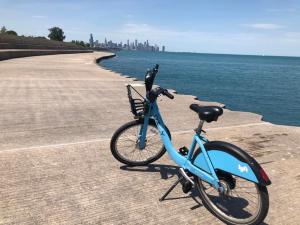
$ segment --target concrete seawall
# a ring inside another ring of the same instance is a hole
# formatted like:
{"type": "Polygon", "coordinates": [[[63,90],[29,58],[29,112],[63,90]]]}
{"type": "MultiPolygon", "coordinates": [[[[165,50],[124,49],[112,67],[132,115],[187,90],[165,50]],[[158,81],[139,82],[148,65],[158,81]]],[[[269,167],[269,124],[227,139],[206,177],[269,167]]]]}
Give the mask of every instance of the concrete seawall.
{"type": "MultiPolygon", "coordinates": [[[[161,159],[149,166],[130,168],[119,163],[111,155],[109,146],[110,138],[116,129],[133,118],[130,112],[125,85],[130,82],[143,93],[143,83],[98,66],[95,62],[104,57],[112,57],[112,53],[94,52],[95,53],[54,55],[13,59],[0,61],[0,196],[0,224],[178,224],[222,224],[202,206],[201,201],[192,194],[183,194],[179,186],[174,190],[166,201],[161,203],[158,200],[164,192],[176,179],[177,168],[166,154],[161,159]]],[[[270,176],[273,185],[269,186],[270,208],[265,224],[299,224],[300,218],[299,212],[300,208],[299,196],[300,180],[300,128],[276,125],[262,121],[261,116],[253,113],[231,111],[224,108],[224,114],[217,123],[204,124],[209,140],[222,140],[238,145],[258,160],[270,176]]],[[[190,145],[192,132],[198,123],[198,116],[189,109],[189,105],[196,102],[203,105],[220,104],[211,102],[197,101],[194,96],[175,94],[174,101],[161,96],[158,102],[163,117],[172,134],[173,142],[176,148],[190,145]]]]}
{"type": "Polygon", "coordinates": [[[41,49],[42,50],[34,49],[13,49],[1,50],[0,48],[0,61],[14,58],[28,57],[33,56],[50,55],[61,54],[88,53],[94,52],[91,50],[46,50],[48,49],[45,50],[41,49]]]}
{"type": "Polygon", "coordinates": [[[101,61],[116,57],[116,54],[111,54],[109,55],[100,57],[95,59],[95,63],[100,63],[101,61]]]}

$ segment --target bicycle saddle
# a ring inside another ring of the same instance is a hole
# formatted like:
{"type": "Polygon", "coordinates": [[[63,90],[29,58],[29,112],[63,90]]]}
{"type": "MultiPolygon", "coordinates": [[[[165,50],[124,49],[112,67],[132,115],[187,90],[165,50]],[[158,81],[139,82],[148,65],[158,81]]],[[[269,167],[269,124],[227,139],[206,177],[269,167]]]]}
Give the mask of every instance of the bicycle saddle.
{"type": "Polygon", "coordinates": [[[217,121],[218,117],[222,115],[223,114],[223,110],[221,107],[217,106],[200,106],[197,104],[191,104],[189,108],[197,113],[198,113],[200,120],[203,120],[207,122],[217,121]]]}

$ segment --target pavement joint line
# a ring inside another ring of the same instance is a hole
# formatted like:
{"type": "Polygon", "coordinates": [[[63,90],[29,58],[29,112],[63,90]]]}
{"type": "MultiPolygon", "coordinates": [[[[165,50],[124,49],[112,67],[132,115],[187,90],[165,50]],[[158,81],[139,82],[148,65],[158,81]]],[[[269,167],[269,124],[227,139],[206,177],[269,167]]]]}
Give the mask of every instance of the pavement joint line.
{"type": "Polygon", "coordinates": [[[11,81],[20,80],[24,81],[22,80],[31,81],[49,81],[47,80],[54,81],[93,81],[110,82],[112,81],[117,82],[124,82],[124,80],[119,80],[119,81],[111,78],[109,79],[103,80],[103,78],[92,79],[88,78],[84,79],[60,79],[52,78],[54,79],[42,78],[32,78],[28,79],[24,78],[10,78],[8,79],[1,79],[1,81],[11,81]]]}
{"type": "MultiPolygon", "coordinates": [[[[238,125],[227,126],[219,127],[215,127],[203,129],[206,131],[215,130],[229,129],[233,128],[246,127],[252,126],[269,125],[274,125],[268,122],[265,122],[261,121],[263,122],[253,123],[238,125]]],[[[172,132],[172,134],[182,134],[187,133],[193,131],[193,129],[189,130],[179,131],[172,132]]]]}
{"type": "Polygon", "coordinates": [[[207,130],[217,130],[222,129],[235,128],[244,127],[253,126],[268,125],[273,125],[275,124],[270,124],[272,123],[261,121],[263,122],[253,123],[239,125],[235,125],[220,127],[215,127],[205,129],[207,130]]]}
{"type": "MultiPolygon", "coordinates": [[[[102,139],[96,139],[87,141],[75,142],[66,143],[47,145],[35,146],[23,148],[18,148],[8,149],[0,151],[0,154],[4,152],[13,152],[18,151],[29,150],[45,148],[57,148],[65,146],[69,146],[73,145],[82,144],[94,143],[101,142],[109,141],[112,139],[110,138],[104,138],[102,139]]],[[[222,127],[209,128],[205,130],[216,130],[232,128],[244,127],[251,126],[264,125],[268,125],[271,123],[265,122],[261,122],[259,123],[255,123],[239,125],[222,127]]],[[[194,130],[186,130],[184,131],[179,131],[171,132],[174,134],[182,134],[190,132],[194,130]]]]}
{"type": "Polygon", "coordinates": [[[73,145],[82,144],[94,143],[108,141],[112,138],[104,138],[102,139],[98,139],[86,141],[76,142],[66,143],[47,145],[36,146],[21,148],[8,149],[0,151],[0,154],[4,152],[10,152],[26,150],[38,149],[45,148],[58,148],[60,147],[73,145]]]}

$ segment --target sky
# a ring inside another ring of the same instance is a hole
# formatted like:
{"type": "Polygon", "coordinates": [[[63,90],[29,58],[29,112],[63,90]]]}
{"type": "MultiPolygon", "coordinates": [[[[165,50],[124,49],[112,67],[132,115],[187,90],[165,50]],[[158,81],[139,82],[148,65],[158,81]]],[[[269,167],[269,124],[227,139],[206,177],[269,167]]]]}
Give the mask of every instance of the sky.
{"type": "Polygon", "coordinates": [[[300,0],[196,0],[104,0],[0,0],[0,26],[5,26],[21,35],[47,36],[49,27],[58,26],[64,30],[67,41],[76,40],[82,40],[88,42],[90,33],[93,33],[95,39],[103,42],[105,37],[109,40],[126,43],[127,39],[133,40],[137,39],[142,42],[146,40],[153,44],[165,45],[167,51],[237,54],[274,55],[300,56],[300,0]]]}

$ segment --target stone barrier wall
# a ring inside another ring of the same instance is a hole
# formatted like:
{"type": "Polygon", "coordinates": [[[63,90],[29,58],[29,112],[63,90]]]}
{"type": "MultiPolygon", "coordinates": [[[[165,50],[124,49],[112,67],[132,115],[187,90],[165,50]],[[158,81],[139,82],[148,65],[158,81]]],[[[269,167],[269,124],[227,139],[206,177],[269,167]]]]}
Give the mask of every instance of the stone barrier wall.
{"type": "Polygon", "coordinates": [[[116,55],[117,54],[112,54],[110,55],[106,55],[96,59],[96,61],[95,59],[96,63],[98,63],[103,60],[115,57],[116,55]]]}
{"type": "Polygon", "coordinates": [[[70,42],[65,42],[49,40],[44,38],[30,37],[15,36],[13,35],[0,34],[0,49],[38,49],[63,50],[67,49],[70,50],[87,50],[90,48],[83,47],[70,42]]]}
{"type": "Polygon", "coordinates": [[[35,56],[48,55],[61,54],[65,54],[84,53],[90,53],[94,51],[90,50],[32,50],[11,50],[7,49],[9,50],[1,50],[0,53],[0,61],[14,58],[26,57],[35,56]]]}

